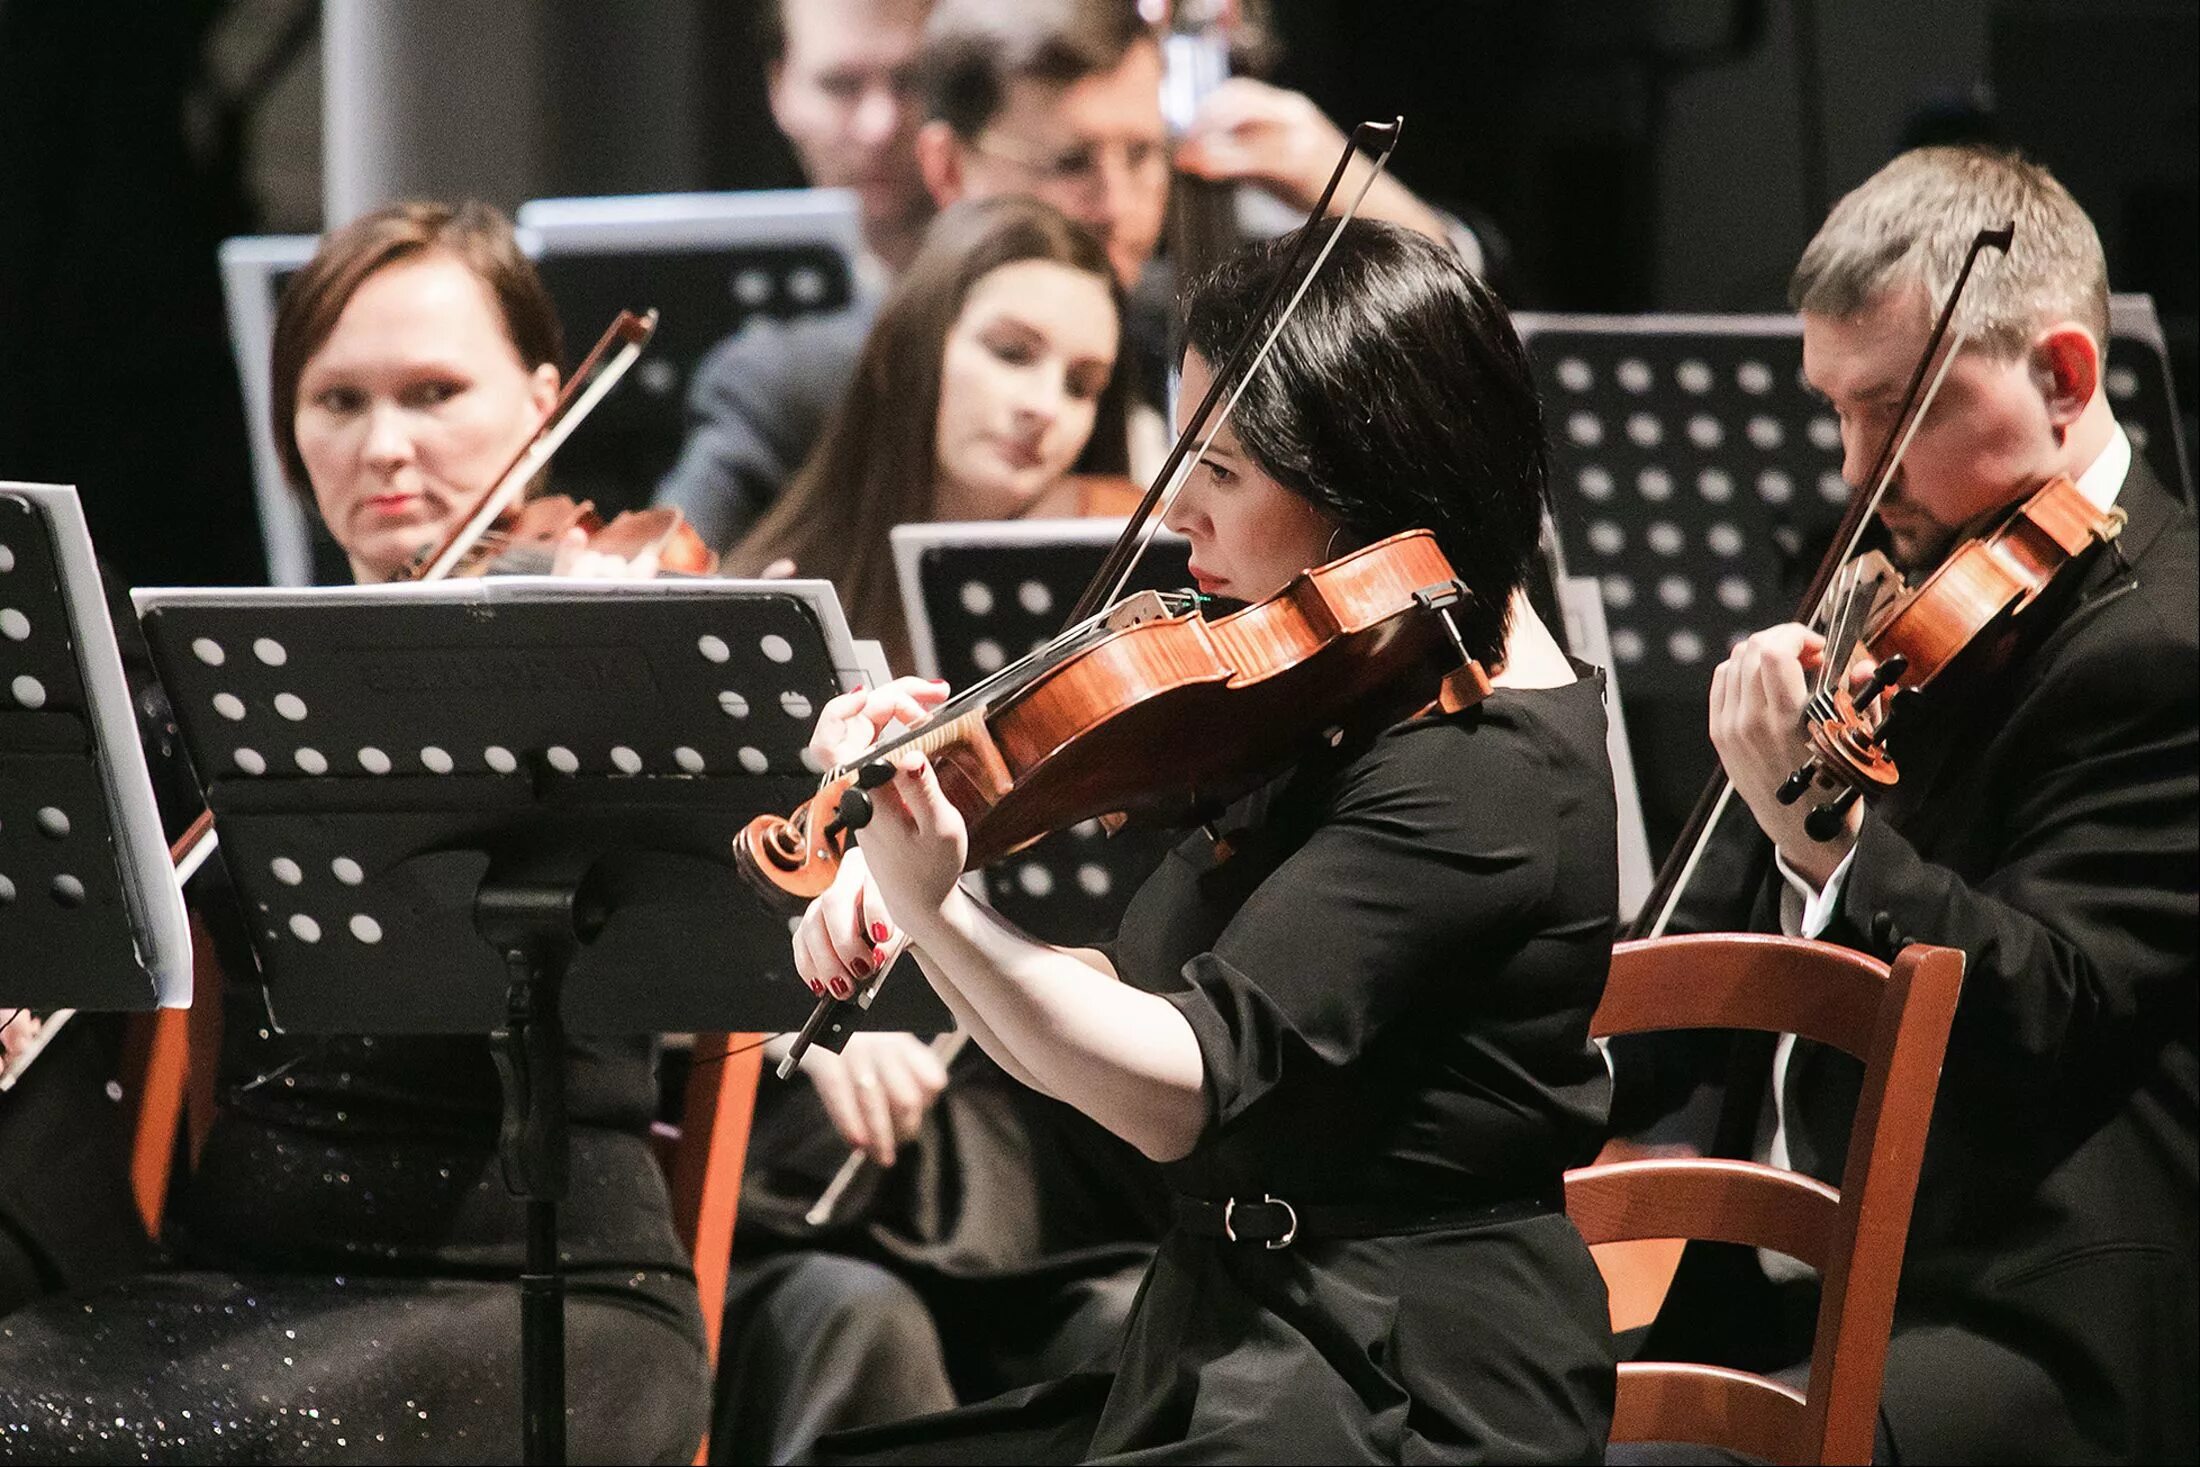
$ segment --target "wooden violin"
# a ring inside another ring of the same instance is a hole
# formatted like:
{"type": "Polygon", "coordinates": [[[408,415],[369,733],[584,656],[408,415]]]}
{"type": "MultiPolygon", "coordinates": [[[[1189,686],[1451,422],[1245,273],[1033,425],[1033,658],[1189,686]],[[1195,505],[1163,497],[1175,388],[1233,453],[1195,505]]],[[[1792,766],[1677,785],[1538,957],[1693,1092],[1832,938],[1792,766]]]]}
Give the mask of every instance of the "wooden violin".
{"type": "Polygon", "coordinates": [[[2058,580],[2075,573],[2122,530],[2123,511],[2095,507],[2067,476],[2058,476],[2011,510],[1991,531],[1963,542],[1919,584],[1872,613],[1859,645],[1873,667],[1866,682],[1852,691],[1839,673],[1850,664],[1849,637],[1836,628],[1805,716],[1812,756],[1776,792],[1782,803],[1793,803],[1814,786],[1834,793],[1806,817],[1806,831],[1818,840],[1830,839],[1841,828],[1847,809],[1862,793],[1894,787],[1900,774],[1884,743],[1895,694],[1923,691],[1960,659],[1988,671],[2002,660],[2025,629],[2024,616],[2058,580]]]}
{"type": "Polygon", "coordinates": [[[1194,593],[1138,592],[1004,678],[998,674],[946,703],[922,727],[871,751],[859,767],[836,771],[793,817],[759,816],[736,843],[736,860],[755,884],[784,908],[796,911],[831,885],[848,837],[868,819],[863,792],[892,774],[882,756],[905,745],[922,749],[969,828],[968,870],[980,868],[1053,830],[1099,816],[1175,825],[1220,806],[1270,775],[1373,694],[1396,687],[1405,702],[1463,707],[1475,697],[1479,669],[1446,688],[1445,674],[1474,665],[1443,614],[1464,593],[1430,531],[1407,531],[1300,573],[1280,593],[1214,621],[1201,618],[1194,593]]]}
{"type": "Polygon", "coordinates": [[[623,310],[568,379],[549,413],[468,515],[391,577],[392,581],[416,581],[490,573],[548,572],[556,547],[576,527],[589,535],[588,548],[634,559],[655,550],[662,569],[688,574],[712,574],[718,559],[673,508],[623,512],[606,525],[588,501],[577,502],[565,496],[529,496],[529,490],[559,447],[627,372],[655,331],[657,312],[641,314],[623,310]]]}
{"type": "MultiPolygon", "coordinates": [[[[1394,149],[1403,120],[1356,127],[1295,244],[1068,620],[1063,633],[822,778],[818,793],[790,817],[761,816],[733,843],[736,864],[769,905],[796,909],[829,887],[848,842],[871,816],[869,793],[894,777],[886,756],[908,745],[923,749],[970,829],[968,868],[985,864],[1048,832],[1095,816],[1178,820],[1254,786],[1377,692],[1462,709],[1489,690],[1448,613],[1466,593],[1427,530],[1407,531],[1301,573],[1273,597],[1210,623],[1201,617],[1197,592],[1143,593],[1117,600],[1187,468],[1212,442],[1394,149]],[[1356,151],[1380,142],[1373,167],[1332,229],[1317,230],[1356,151]],[[1295,276],[1299,292],[1280,313],[1274,308],[1295,276]]],[[[778,1069],[784,1078],[816,1038],[844,1039],[849,1027],[834,1017],[868,1003],[877,981],[856,1000],[822,999],[778,1069]]]]}
{"type": "Polygon", "coordinates": [[[682,575],[712,575],[718,569],[718,558],[676,509],[664,507],[622,512],[606,523],[589,500],[576,501],[565,495],[542,495],[526,501],[484,530],[472,553],[461,559],[449,574],[462,577],[490,574],[552,574],[556,553],[572,530],[580,529],[586,537],[586,548],[633,561],[654,553],[660,571],[682,575]]]}

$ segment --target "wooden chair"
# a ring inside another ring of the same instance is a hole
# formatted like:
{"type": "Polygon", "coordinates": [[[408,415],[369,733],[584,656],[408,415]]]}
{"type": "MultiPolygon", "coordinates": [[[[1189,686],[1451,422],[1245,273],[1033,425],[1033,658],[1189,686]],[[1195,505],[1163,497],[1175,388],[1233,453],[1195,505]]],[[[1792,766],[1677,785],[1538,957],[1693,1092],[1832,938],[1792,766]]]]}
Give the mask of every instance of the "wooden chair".
{"type": "Polygon", "coordinates": [[[1818,1269],[1823,1289],[1807,1387],[1803,1393],[1759,1375],[1695,1363],[1621,1363],[1612,1440],[1716,1444],[1771,1462],[1869,1463],[1896,1293],[1921,1159],[1963,968],[1961,952],[1919,945],[1906,948],[1890,966],[1848,949],[1794,938],[1715,933],[1637,941],[1616,946],[1609,982],[1591,1029],[1599,1037],[1670,1029],[1711,1028],[1793,1033],[1840,1048],[1866,1065],[1840,1189],[1763,1164],[1715,1159],[1649,1159],[1594,1165],[1567,1175],[1567,1210],[1590,1245],[1681,1237],[1776,1249],[1818,1269]]]}

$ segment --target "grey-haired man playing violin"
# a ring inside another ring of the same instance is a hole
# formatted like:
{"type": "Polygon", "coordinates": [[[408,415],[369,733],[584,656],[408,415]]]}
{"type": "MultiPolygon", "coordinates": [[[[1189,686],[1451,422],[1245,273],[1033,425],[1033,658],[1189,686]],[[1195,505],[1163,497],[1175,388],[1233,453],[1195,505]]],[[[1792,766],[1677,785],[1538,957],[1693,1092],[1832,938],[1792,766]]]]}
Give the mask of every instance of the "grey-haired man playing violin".
{"type": "MultiPolygon", "coordinates": [[[[1838,204],[1803,256],[1790,289],[1803,321],[1805,375],[1839,415],[1850,482],[1868,474],[1938,310],[1976,230],[2015,221],[2007,258],[1982,257],[1957,318],[1968,334],[1877,511],[1892,559],[1914,577],[2058,474],[2125,524],[2110,548],[2056,587],[2011,661],[1917,695],[1889,731],[1900,784],[1854,804],[1830,840],[1804,829],[1811,800],[1781,803],[1778,788],[1807,757],[1801,710],[1826,642],[1805,626],[1777,625],[1743,640],[1713,675],[1708,730],[1735,791],[1774,847],[1777,876],[1760,896],[1755,925],[1836,941],[1887,959],[1912,942],[1959,948],[1968,964],[1919,1183],[1886,1371],[1878,1455],[1896,1461],[2119,1461],[2191,1459],[2195,1455],[2196,955],[2200,942],[2200,670],[2194,516],[2134,454],[2103,389],[2108,284],[2098,235],[2068,193],[2039,166],[1985,149],[1932,148],[1902,155],[1838,204]]],[[[1808,1363],[1811,1281],[1801,1265],[1697,1246],[1684,1263],[1648,1350],[1763,1369],[1808,1363]]],[[[1728,1136],[1773,1158],[1838,1183],[1858,1070],[1846,1057],[1788,1037],[1753,1094],[1729,1093],[1728,1136]]]]}

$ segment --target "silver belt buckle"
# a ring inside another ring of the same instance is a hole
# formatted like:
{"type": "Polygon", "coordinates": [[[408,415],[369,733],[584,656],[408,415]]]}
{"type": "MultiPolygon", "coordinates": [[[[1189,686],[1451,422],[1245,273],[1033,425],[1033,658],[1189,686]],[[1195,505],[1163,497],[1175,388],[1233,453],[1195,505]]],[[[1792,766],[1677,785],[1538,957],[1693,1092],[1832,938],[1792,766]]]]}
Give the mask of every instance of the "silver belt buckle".
{"type": "MultiPolygon", "coordinates": [[[[1260,1201],[1264,1204],[1283,1206],[1289,1222],[1286,1231],[1280,1238],[1263,1241],[1263,1247],[1271,1252],[1288,1247],[1294,1241],[1299,1224],[1297,1212],[1286,1200],[1264,1193],[1260,1201]]],[[[1241,1241],[1235,1231],[1233,1221],[1236,1198],[1226,1199],[1223,1220],[1223,1229],[1226,1240],[1234,1244],[1241,1241]]]]}

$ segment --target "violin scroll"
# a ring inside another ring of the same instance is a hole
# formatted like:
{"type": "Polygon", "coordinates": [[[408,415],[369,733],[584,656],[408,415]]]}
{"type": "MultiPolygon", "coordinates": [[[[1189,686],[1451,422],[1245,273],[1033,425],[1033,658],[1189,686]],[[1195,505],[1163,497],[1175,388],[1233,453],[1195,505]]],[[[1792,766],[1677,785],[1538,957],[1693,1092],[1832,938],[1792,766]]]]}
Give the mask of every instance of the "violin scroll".
{"type": "Polygon", "coordinates": [[[794,916],[832,885],[849,838],[870,821],[872,811],[869,792],[892,780],[893,766],[874,760],[855,772],[830,778],[810,800],[789,816],[761,815],[751,821],[733,843],[736,870],[773,910],[794,916]]]}

